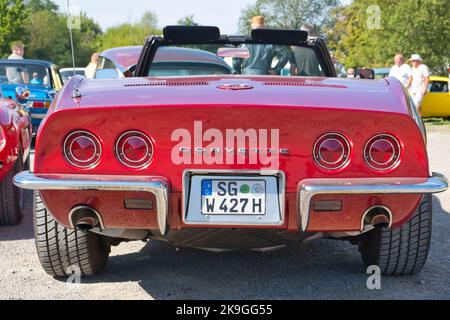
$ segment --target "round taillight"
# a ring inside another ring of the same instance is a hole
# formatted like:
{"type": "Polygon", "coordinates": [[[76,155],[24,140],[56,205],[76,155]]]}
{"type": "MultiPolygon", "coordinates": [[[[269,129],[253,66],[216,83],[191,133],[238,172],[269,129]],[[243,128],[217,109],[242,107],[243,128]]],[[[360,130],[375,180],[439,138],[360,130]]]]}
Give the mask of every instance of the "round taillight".
{"type": "Polygon", "coordinates": [[[313,154],[315,161],[319,166],[328,170],[336,170],[341,168],[345,166],[348,162],[350,154],[350,145],[347,139],[342,135],[338,133],[327,133],[319,138],[314,145],[313,154]]]}
{"type": "Polygon", "coordinates": [[[371,138],[367,143],[364,150],[364,156],[367,164],[372,168],[376,170],[383,171],[388,170],[396,166],[400,159],[401,147],[399,141],[394,137],[390,135],[386,134],[380,134],[371,138]]]}
{"type": "Polygon", "coordinates": [[[82,168],[87,168],[91,167],[95,165],[99,162],[102,152],[101,144],[99,140],[96,136],[89,132],[85,131],[74,131],[68,135],[64,141],[64,145],[63,148],[65,157],[69,163],[77,167],[82,168]]]}
{"type": "Polygon", "coordinates": [[[145,166],[151,162],[153,155],[153,144],[150,138],[145,134],[139,131],[129,131],[122,134],[118,139],[116,143],[116,156],[120,162],[128,167],[133,168],[141,168],[145,166]]]}

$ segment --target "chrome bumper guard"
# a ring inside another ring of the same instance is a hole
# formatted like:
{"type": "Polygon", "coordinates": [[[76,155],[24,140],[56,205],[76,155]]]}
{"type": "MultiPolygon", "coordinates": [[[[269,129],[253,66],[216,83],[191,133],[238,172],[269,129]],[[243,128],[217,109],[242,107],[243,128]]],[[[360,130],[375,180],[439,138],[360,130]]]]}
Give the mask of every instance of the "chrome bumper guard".
{"type": "Polygon", "coordinates": [[[116,191],[137,191],[148,192],[154,195],[156,199],[157,219],[159,230],[162,235],[166,235],[169,230],[170,221],[169,200],[169,186],[168,182],[165,178],[161,177],[127,176],[106,175],[48,174],[38,176],[28,171],[17,174],[14,178],[14,184],[20,188],[30,190],[93,190],[116,191]]]}
{"type": "Polygon", "coordinates": [[[305,179],[298,184],[299,217],[298,221],[301,221],[301,227],[303,231],[306,231],[309,221],[310,204],[313,197],[317,195],[334,194],[416,194],[439,193],[448,190],[448,180],[444,175],[437,173],[433,173],[431,178],[337,178],[311,179],[305,179]]]}

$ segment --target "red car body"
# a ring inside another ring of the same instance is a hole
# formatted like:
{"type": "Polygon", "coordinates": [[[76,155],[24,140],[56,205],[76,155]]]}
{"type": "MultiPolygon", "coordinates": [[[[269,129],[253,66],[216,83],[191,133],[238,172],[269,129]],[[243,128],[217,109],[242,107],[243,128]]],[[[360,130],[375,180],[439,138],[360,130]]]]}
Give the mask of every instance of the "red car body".
{"type": "MultiPolygon", "coordinates": [[[[170,185],[171,220],[170,227],[176,229],[186,227],[182,221],[182,176],[184,171],[190,169],[205,169],[203,165],[176,165],[172,163],[170,150],[177,144],[171,141],[171,133],[175,128],[192,127],[193,122],[200,119],[204,121],[204,130],[215,128],[222,130],[229,128],[273,128],[282,123],[280,146],[289,149],[289,154],[280,157],[280,170],[286,173],[286,223],[277,227],[299,232],[298,205],[296,201],[298,184],[305,179],[325,178],[410,177],[426,178],[430,175],[425,143],[422,134],[412,118],[399,83],[388,79],[376,81],[357,81],[336,79],[308,78],[284,80],[269,78],[240,79],[234,76],[216,78],[152,79],[127,78],[115,81],[83,80],[77,87],[83,97],[74,101],[70,83],[59,95],[58,102],[49,110],[50,114],[44,122],[36,144],[35,173],[40,175],[55,174],[132,175],[165,177],[170,185]],[[58,143],[45,137],[63,137],[75,129],[88,130],[101,139],[103,150],[102,160],[93,168],[84,170],[71,166],[63,156],[62,140],[58,143]],[[138,128],[151,136],[155,143],[155,154],[152,163],[144,169],[128,169],[116,159],[114,149],[116,139],[122,132],[138,128]],[[353,146],[353,154],[350,164],[343,170],[328,172],[315,165],[311,150],[318,137],[327,131],[337,131],[345,135],[353,146]],[[395,135],[407,149],[402,155],[400,165],[390,172],[375,172],[366,165],[363,158],[363,146],[375,134],[385,132],[395,135]],[[251,85],[254,89],[236,92],[217,89],[218,85],[236,82],[251,85]],[[151,87],[145,85],[156,81],[165,81],[166,85],[151,87]],[[272,103],[267,103],[275,93],[281,97],[272,103]],[[165,121],[148,121],[149,111],[153,118],[165,121]],[[76,125],[72,124],[75,116],[78,120],[76,125]],[[387,120],[386,113],[391,115],[387,120]]],[[[128,193],[89,192],[55,191],[41,191],[44,201],[57,220],[66,226],[70,226],[67,213],[77,204],[84,203],[92,196],[98,197],[96,210],[103,213],[102,217],[105,228],[157,228],[156,216],[151,213],[144,215],[139,211],[131,211],[124,208],[122,204],[126,198],[133,197],[128,193]]],[[[401,214],[394,214],[393,226],[400,224],[415,210],[422,195],[385,195],[375,197],[371,195],[341,195],[345,210],[338,214],[316,213],[305,231],[323,232],[330,231],[359,231],[361,227],[361,216],[369,204],[384,205],[401,214]]],[[[210,170],[261,170],[263,165],[223,165],[208,165],[210,170]]],[[[134,197],[145,197],[145,194],[135,194],[134,197]]]]}
{"type": "Polygon", "coordinates": [[[31,147],[31,130],[32,130],[30,118],[28,114],[19,103],[13,100],[1,98],[1,90],[0,93],[0,186],[2,190],[0,197],[1,206],[0,211],[0,225],[10,225],[19,223],[23,215],[20,205],[23,193],[18,188],[14,186],[12,180],[13,176],[21,171],[26,167],[31,147]]]}
{"type": "Polygon", "coordinates": [[[0,99],[0,162],[1,166],[0,171],[0,180],[3,180],[9,171],[13,168],[16,161],[19,160],[19,151],[22,150],[23,154],[22,162],[28,157],[30,150],[31,140],[29,116],[23,109],[21,105],[15,101],[7,99],[0,99]]]}
{"type": "MultiPolygon", "coordinates": [[[[402,85],[395,79],[369,80],[337,79],[333,70],[329,68],[330,77],[294,77],[234,75],[222,75],[191,77],[142,77],[95,81],[74,76],[57,96],[41,126],[36,141],[34,172],[16,176],[16,184],[24,188],[38,190],[48,213],[63,228],[85,227],[103,236],[130,239],[165,239],[176,245],[218,249],[268,247],[304,239],[316,235],[335,238],[353,237],[364,242],[366,232],[379,225],[387,228],[385,232],[397,230],[414,217],[426,194],[446,190],[448,184],[443,176],[430,174],[423,126],[402,85]],[[194,221],[189,213],[194,177],[204,175],[219,177],[276,177],[277,191],[273,202],[279,201],[279,219],[267,222],[263,216],[227,221],[203,216],[194,221]],[[239,163],[239,149],[213,149],[208,147],[211,141],[202,137],[200,143],[183,144],[173,133],[179,129],[196,134],[195,124],[201,123],[200,135],[209,130],[224,133],[229,129],[256,129],[256,131],[279,128],[279,145],[268,152],[278,154],[278,164],[274,170],[261,161],[251,162],[252,151],[259,155],[265,150],[245,149],[239,163]],[[152,149],[151,160],[138,168],[125,164],[120,157],[119,140],[129,132],[139,132],[150,139],[152,149]],[[316,152],[317,145],[323,135],[329,135],[347,142],[346,161],[336,169],[327,169],[319,163],[316,152]],[[391,141],[398,142],[395,164],[383,171],[371,166],[366,150],[371,140],[380,135],[391,141]],[[71,162],[67,144],[72,135],[87,132],[90,140],[96,140],[95,149],[98,160],[84,168],[71,162]],[[206,158],[218,153],[225,157],[229,152],[235,161],[214,163],[196,162],[194,157],[199,154],[206,158]],[[188,163],[173,162],[173,153],[185,155],[188,163]]],[[[406,266],[399,272],[386,268],[385,273],[406,273],[418,271],[423,264],[419,268],[406,266]]],[[[324,51],[325,66],[330,59],[328,53],[324,51]]],[[[50,274],[66,274],[51,269],[50,274]]],[[[86,274],[95,273],[91,268],[86,274]]]]}

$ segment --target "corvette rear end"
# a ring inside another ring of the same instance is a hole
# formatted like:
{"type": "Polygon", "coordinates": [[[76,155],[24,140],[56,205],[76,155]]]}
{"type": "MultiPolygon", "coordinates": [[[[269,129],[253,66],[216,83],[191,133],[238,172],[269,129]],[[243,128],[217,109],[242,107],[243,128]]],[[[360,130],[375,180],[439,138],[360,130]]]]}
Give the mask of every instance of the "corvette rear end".
{"type": "Polygon", "coordinates": [[[123,241],[155,239],[168,241],[179,247],[186,246],[216,250],[268,248],[292,244],[313,237],[344,239],[360,246],[364,265],[379,265],[385,274],[408,274],[420,271],[426,259],[431,233],[431,194],[447,190],[446,177],[429,171],[423,126],[400,83],[391,78],[377,81],[336,79],[322,42],[313,44],[298,33],[278,33],[277,40],[307,47],[316,44],[322,76],[301,77],[208,75],[189,77],[146,77],[156,41],[173,43],[183,34],[182,44],[199,43],[199,38],[192,39],[192,31],[201,32],[221,44],[241,46],[239,54],[242,59],[242,44],[259,45],[274,34],[254,33],[252,39],[216,37],[215,29],[196,29],[166,29],[165,39],[151,39],[141,55],[135,77],[116,80],[89,80],[75,76],[66,85],[44,121],[37,138],[34,172],[24,172],[16,176],[15,183],[22,188],[36,190],[35,220],[38,252],[42,263],[48,273],[58,276],[68,275],[67,269],[75,262],[86,275],[96,274],[105,264],[111,246],[123,241]],[[58,238],[84,245],[81,256],[58,238]],[[57,244],[59,255],[54,255],[51,243],[57,244]]]}

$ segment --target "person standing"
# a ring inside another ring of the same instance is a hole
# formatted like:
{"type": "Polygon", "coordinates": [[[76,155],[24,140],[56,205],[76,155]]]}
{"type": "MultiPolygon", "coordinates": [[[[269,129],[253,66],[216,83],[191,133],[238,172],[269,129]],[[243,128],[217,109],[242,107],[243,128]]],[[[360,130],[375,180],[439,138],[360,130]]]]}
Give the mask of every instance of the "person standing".
{"type": "Polygon", "coordinates": [[[397,78],[405,87],[407,85],[411,69],[409,65],[405,63],[404,62],[404,58],[402,54],[401,53],[397,53],[394,58],[394,64],[391,68],[389,73],[389,77],[390,76],[397,78]]]}
{"type": "Polygon", "coordinates": [[[97,71],[98,67],[99,57],[99,52],[98,54],[97,52],[92,54],[90,63],[88,65],[85,69],[85,75],[87,78],[94,79],[96,71],[97,71]]]}
{"type": "MultiPolygon", "coordinates": [[[[270,44],[248,44],[245,46],[250,51],[250,58],[245,59],[239,58],[233,59],[233,67],[235,71],[241,74],[252,75],[279,75],[289,60],[290,56],[290,51],[282,46],[277,46],[270,44]],[[275,57],[279,58],[276,66],[272,68],[272,63],[275,57]]],[[[265,27],[263,16],[255,16],[252,19],[251,29],[261,29],[265,27]]]]}
{"type": "Polygon", "coordinates": [[[335,53],[331,53],[331,57],[334,68],[335,66],[336,73],[338,77],[343,78],[347,77],[347,72],[345,66],[339,62],[334,54],[335,53]]]}
{"type": "Polygon", "coordinates": [[[424,96],[427,91],[428,86],[429,82],[429,70],[427,66],[421,62],[423,61],[419,54],[413,54],[410,59],[412,66],[410,74],[407,83],[406,87],[408,88],[414,102],[420,115],[421,113],[421,104],[424,96]]]}
{"type": "MultiPolygon", "coordinates": [[[[291,46],[292,54],[290,61],[290,74],[300,76],[324,76],[324,73],[319,69],[320,64],[317,58],[316,54],[312,48],[304,46],[291,46]]],[[[305,24],[299,29],[308,32],[308,36],[315,37],[314,31],[314,27],[309,24],[305,24]]]]}
{"type": "MultiPolygon", "coordinates": [[[[22,66],[18,67],[6,67],[6,73],[8,81],[13,84],[29,84],[29,75],[26,68],[22,66]]],[[[14,60],[23,60],[24,54],[24,44],[18,41],[11,44],[11,53],[7,59],[14,60]]]]}

